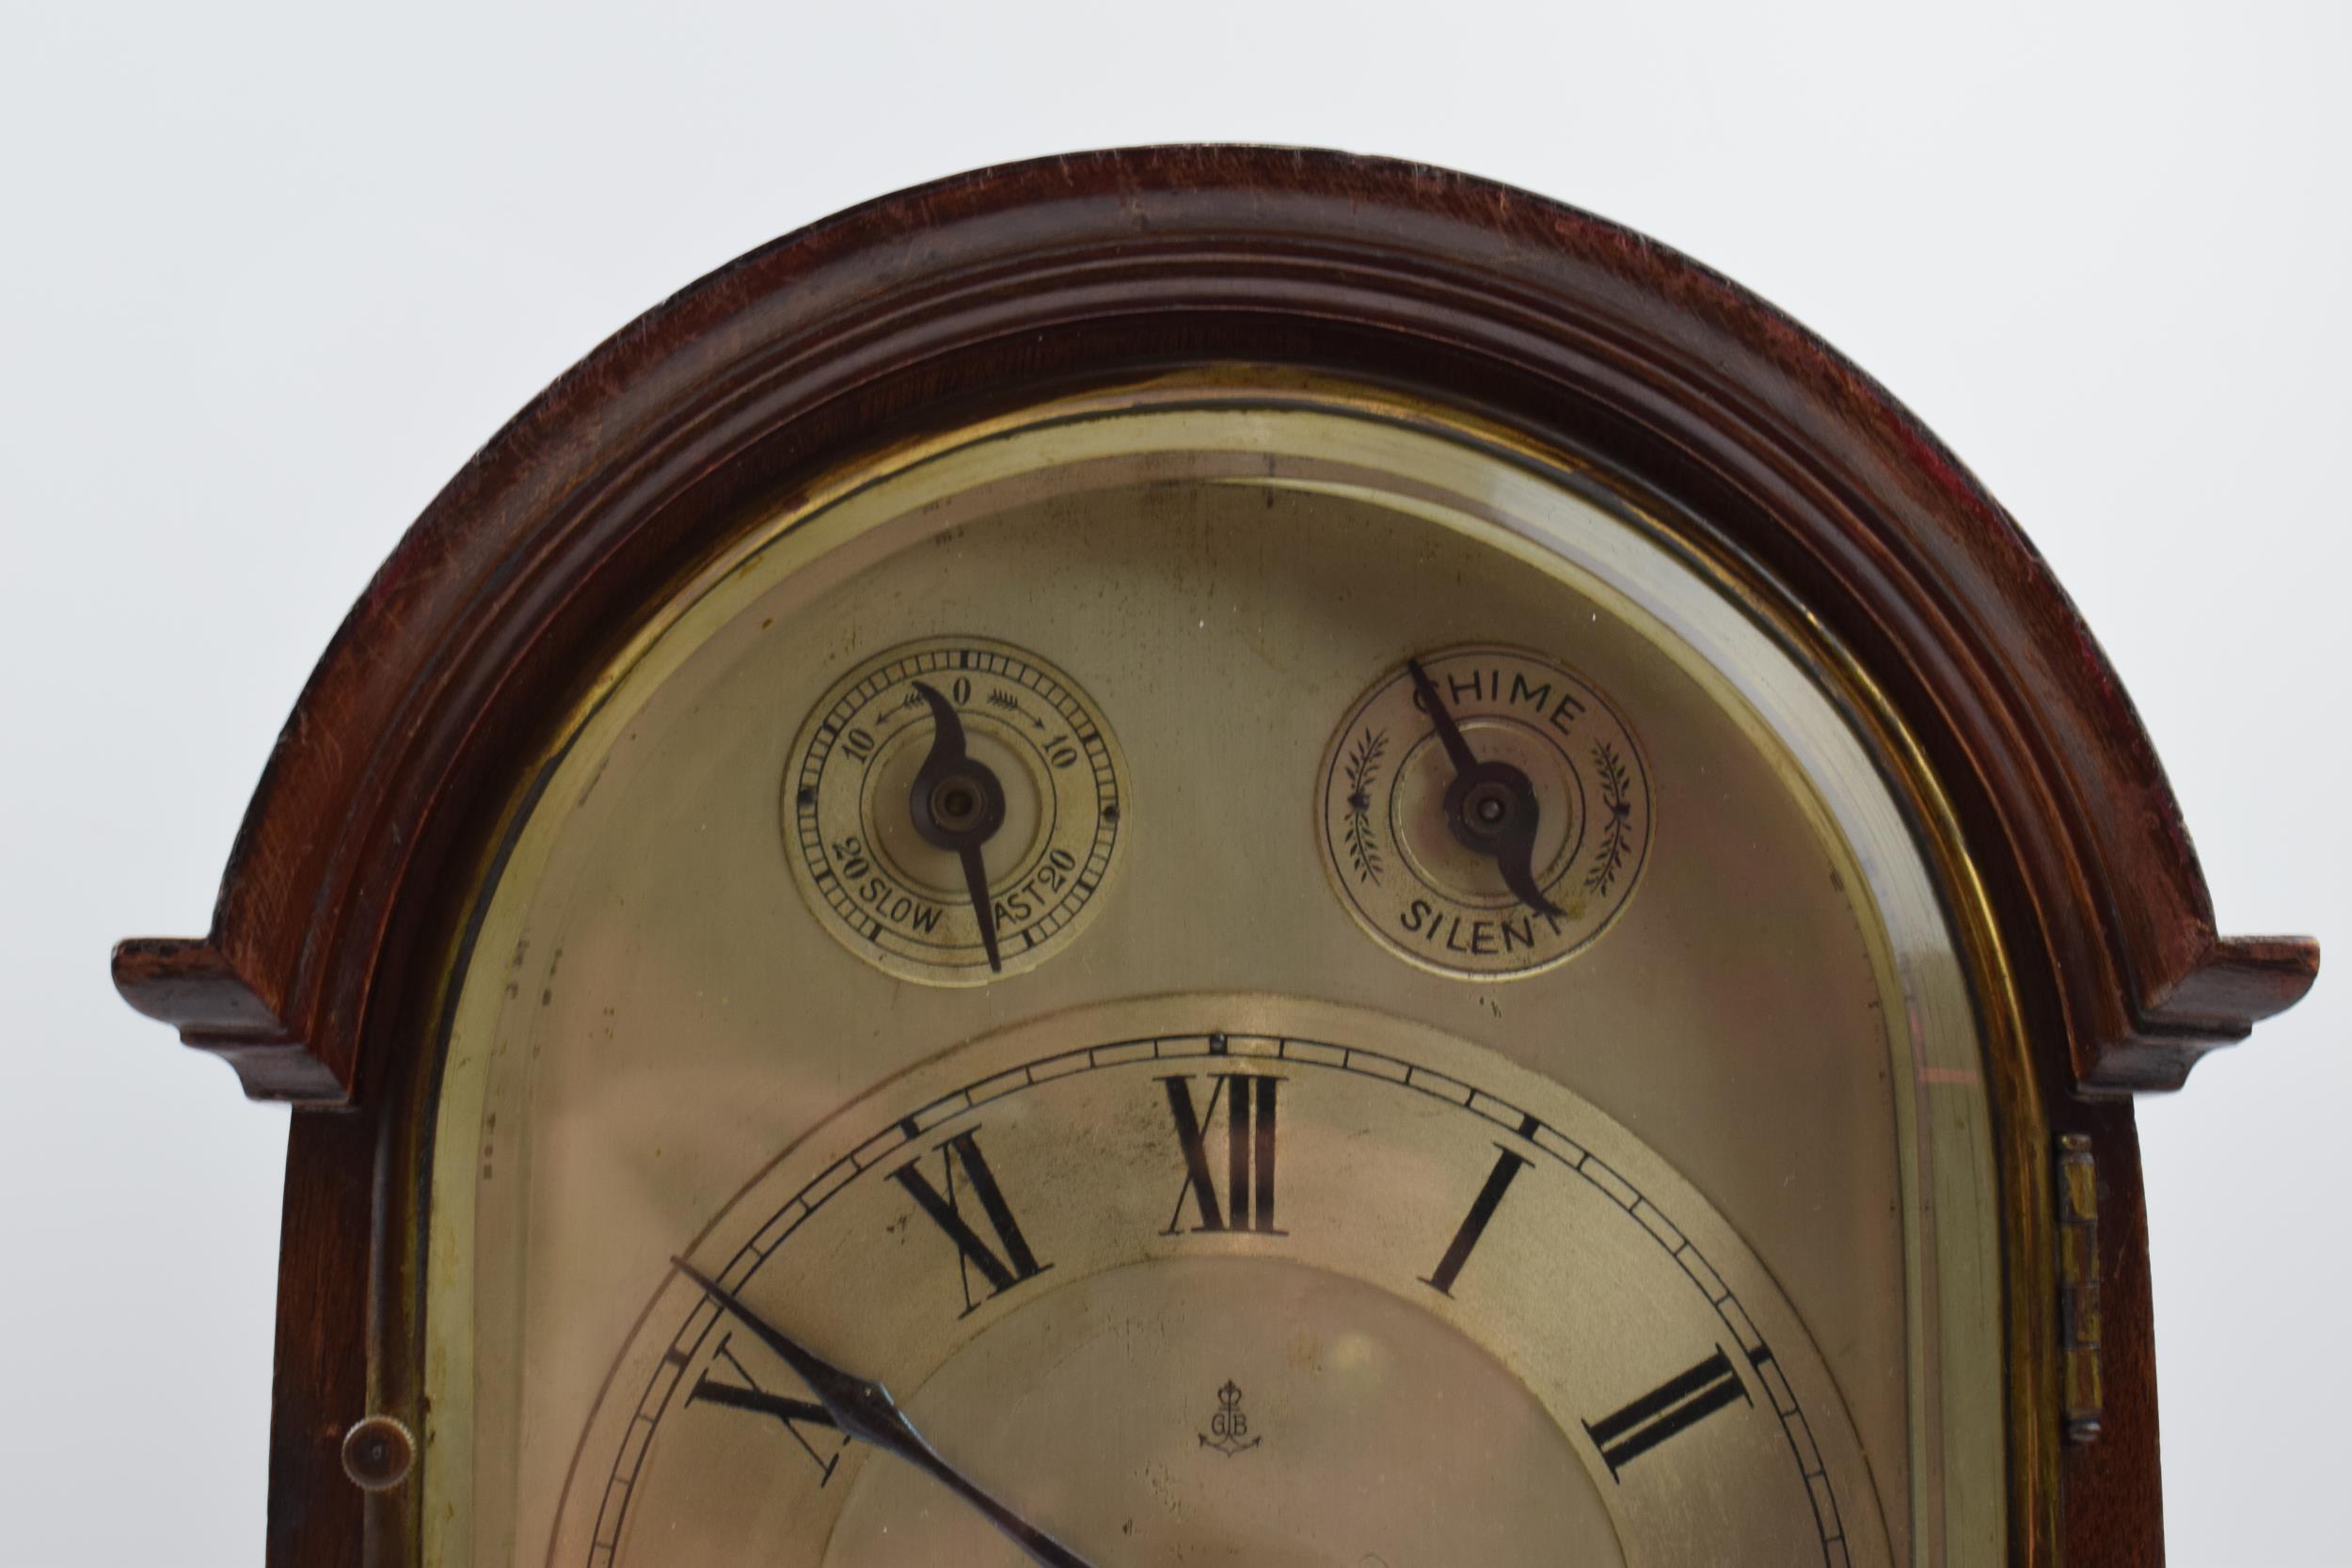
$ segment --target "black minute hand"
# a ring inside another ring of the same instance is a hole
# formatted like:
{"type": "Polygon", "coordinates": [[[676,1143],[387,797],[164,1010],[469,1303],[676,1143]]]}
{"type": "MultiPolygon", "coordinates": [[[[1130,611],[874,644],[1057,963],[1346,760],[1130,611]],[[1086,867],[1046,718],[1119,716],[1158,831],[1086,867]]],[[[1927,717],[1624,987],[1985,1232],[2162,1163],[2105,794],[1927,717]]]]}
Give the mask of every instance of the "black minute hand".
{"type": "Polygon", "coordinates": [[[1546,895],[1534,877],[1533,858],[1540,812],[1533,784],[1522,770],[1502,761],[1482,761],[1475,755],[1427,673],[1416,659],[1407,659],[1406,667],[1416,690],[1417,703],[1431,720],[1455,773],[1443,800],[1449,826],[1458,843],[1494,861],[1510,893],[1529,907],[1554,919],[1565,916],[1546,895]]]}
{"type": "Polygon", "coordinates": [[[1089,1562],[1025,1520],[939,1456],[879,1382],[858,1377],[812,1351],[758,1316],[731,1292],[681,1258],[672,1258],[673,1266],[743,1324],[806,1385],[842,1433],[914,1465],[982,1513],[1003,1534],[1043,1568],[1093,1568],[1089,1562]]]}

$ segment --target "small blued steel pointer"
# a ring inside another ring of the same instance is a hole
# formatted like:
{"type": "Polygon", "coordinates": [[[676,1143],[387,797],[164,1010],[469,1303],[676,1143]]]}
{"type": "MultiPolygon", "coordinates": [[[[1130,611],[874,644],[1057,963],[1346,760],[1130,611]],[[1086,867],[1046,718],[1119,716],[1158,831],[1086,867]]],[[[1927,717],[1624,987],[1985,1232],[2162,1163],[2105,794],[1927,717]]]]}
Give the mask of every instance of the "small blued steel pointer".
{"type": "Polygon", "coordinates": [[[1531,779],[1519,768],[1502,761],[1481,761],[1472,751],[1428,675],[1416,659],[1406,664],[1416,689],[1416,704],[1430,717],[1455,772],[1443,799],[1450,830],[1464,847],[1495,862],[1510,892],[1531,909],[1558,920],[1565,913],[1549,901],[1534,879],[1532,862],[1539,819],[1539,804],[1531,779]]]}
{"type": "Polygon", "coordinates": [[[930,708],[936,726],[932,745],[910,788],[910,812],[917,834],[933,847],[958,854],[992,972],[1003,972],[992,900],[981,848],[1002,827],[1007,811],[1003,786],[992,769],[967,753],[965,735],[954,705],[944,694],[922,681],[910,683],[930,708]]]}

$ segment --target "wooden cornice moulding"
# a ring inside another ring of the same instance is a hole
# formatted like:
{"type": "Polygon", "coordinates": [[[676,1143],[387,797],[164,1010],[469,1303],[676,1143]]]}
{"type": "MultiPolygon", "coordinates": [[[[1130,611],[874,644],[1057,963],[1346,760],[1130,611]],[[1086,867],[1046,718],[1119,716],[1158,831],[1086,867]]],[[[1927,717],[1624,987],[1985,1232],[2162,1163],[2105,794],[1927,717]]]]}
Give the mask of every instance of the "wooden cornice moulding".
{"type": "Polygon", "coordinates": [[[2179,1087],[2197,1060],[2209,1050],[2243,1039],[2254,1023],[2294,1006],[2313,985],[2320,962],[2316,941],[2297,935],[2212,939],[2196,963],[2139,1020],[2137,1032],[2106,1049],[2094,1088],[2169,1089],[2179,1087]]]}
{"type": "Polygon", "coordinates": [[[339,632],[292,714],[232,851],[209,940],[124,942],[114,974],[127,1000],[230,1060],[256,1098],[338,1104],[361,1090],[432,909],[566,699],[685,567],[849,452],[1069,391],[1224,361],[1271,363],[1426,392],[1597,461],[1674,499],[1722,549],[1818,618],[1887,693],[1946,785],[2027,985],[2064,1021],[2072,1086],[2091,1092],[2176,1087],[2200,1055],[2298,998],[2316,974],[2316,945],[2303,939],[2221,940],[2176,801],[2117,676],[2037,552],[1972,476],[1883,388],[1776,309],[1663,245],[1586,214],[1505,186],[1404,163],[1267,148],[1161,148],[1043,159],[958,177],[855,208],[733,261],[627,326],[539,396],[470,461],[412,527],[339,632]]]}
{"type": "Polygon", "coordinates": [[[183,1042],[216,1053],[231,1063],[247,1091],[255,1099],[332,1103],[343,1088],[314,1052],[288,1034],[272,1008],[208,940],[133,939],[118,943],[113,956],[113,975],[119,991],[137,1011],[178,1027],[183,1042]]]}

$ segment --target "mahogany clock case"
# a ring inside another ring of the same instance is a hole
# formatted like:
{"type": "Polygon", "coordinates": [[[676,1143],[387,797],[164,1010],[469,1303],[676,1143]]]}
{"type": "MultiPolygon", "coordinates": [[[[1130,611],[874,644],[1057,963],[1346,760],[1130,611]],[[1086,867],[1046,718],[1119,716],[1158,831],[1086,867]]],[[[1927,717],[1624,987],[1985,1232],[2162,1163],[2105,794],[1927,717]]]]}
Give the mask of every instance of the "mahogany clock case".
{"type": "Polygon", "coordinates": [[[1085,154],[980,171],[858,207],[732,262],[644,316],[564,375],[485,447],[418,520],[331,644],[289,723],[236,842],[207,937],[123,942],[114,971],[125,998],[232,1064],[251,1095],[296,1104],[288,1170],[271,1468],[270,1561],[302,1565],[395,1560],[413,1526],[414,1489],[365,1494],[344,1476],[342,1434],[364,1413],[412,1410],[418,1377],[423,1141],[443,996],[435,975],[548,725],[671,589],[755,515],[785,504],[847,460],[1039,402],[1240,364],[1361,385],[1459,406],[1529,444],[1586,460],[1672,508],[1717,565],[1772,603],[1800,606],[1915,739],[1982,890],[2020,1028],[2014,1059],[1990,1063],[2004,1196],[2014,1560],[2127,1564],[2162,1555],[2146,1234],[2129,1092],[2177,1087],[2201,1055],[2301,996],[2317,970],[2310,941],[2220,938],[2177,804],[2116,675],[2037,554],[1968,471],[1880,387],[1769,305],[1641,235],[1525,193],[1423,166],[1312,151],[1183,147],[1085,154]],[[2063,1440],[2058,1275],[2058,1140],[2094,1148],[2106,1415],[2094,1441],[2063,1440]]]}

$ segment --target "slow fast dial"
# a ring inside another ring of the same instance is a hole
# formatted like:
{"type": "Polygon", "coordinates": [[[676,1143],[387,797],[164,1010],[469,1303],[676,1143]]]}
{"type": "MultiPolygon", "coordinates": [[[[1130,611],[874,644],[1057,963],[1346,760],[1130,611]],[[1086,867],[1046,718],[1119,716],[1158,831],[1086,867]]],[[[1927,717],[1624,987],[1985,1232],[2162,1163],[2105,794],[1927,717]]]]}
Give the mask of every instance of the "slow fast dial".
{"type": "Polygon", "coordinates": [[[1105,721],[1073,679],[1038,656],[999,641],[971,637],[932,639],[889,650],[847,673],[816,705],[798,736],[785,781],[784,817],[796,879],[818,922],[859,957],[899,978],[941,985],[975,985],[1035,967],[1076,938],[1114,866],[1124,826],[1125,768],[1105,721]]]}

